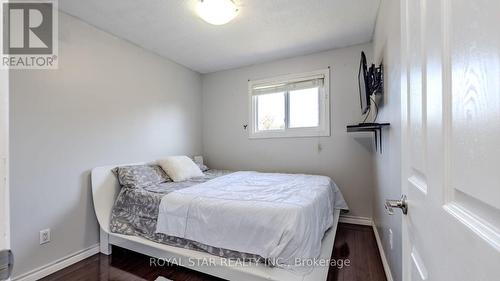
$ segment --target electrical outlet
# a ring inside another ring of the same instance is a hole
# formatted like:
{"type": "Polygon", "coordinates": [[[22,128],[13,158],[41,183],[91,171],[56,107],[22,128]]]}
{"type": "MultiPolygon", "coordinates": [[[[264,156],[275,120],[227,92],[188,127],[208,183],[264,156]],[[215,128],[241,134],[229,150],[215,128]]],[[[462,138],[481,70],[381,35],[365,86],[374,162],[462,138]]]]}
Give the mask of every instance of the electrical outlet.
{"type": "Polygon", "coordinates": [[[393,233],[392,229],[389,229],[389,237],[390,249],[393,250],[393,233]]]}
{"type": "Polygon", "coordinates": [[[50,229],[44,229],[39,232],[39,239],[40,245],[50,242],[50,237],[51,237],[50,233],[50,229]]]}

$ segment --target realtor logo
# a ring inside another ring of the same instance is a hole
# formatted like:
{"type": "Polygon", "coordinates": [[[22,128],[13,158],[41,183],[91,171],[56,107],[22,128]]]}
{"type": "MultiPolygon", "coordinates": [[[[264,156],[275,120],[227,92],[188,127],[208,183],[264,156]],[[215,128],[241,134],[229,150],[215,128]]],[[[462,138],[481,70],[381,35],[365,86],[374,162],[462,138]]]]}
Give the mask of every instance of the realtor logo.
{"type": "Polygon", "coordinates": [[[2,36],[2,53],[1,64],[2,68],[21,69],[46,69],[57,68],[57,14],[56,3],[54,0],[48,1],[11,1],[7,2],[2,2],[2,15],[3,19],[2,36]]]}

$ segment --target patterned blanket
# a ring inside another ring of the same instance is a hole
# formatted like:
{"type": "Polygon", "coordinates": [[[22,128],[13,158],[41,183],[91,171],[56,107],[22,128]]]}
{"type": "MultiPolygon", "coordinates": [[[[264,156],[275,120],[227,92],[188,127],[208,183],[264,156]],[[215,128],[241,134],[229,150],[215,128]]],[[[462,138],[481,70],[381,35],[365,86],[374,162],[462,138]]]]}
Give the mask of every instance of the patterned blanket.
{"type": "Polygon", "coordinates": [[[111,232],[121,234],[139,236],[157,242],[172,246],[205,252],[213,255],[231,259],[236,259],[250,261],[265,262],[263,258],[257,255],[250,254],[214,247],[193,241],[172,236],[168,236],[160,233],[155,233],[158,216],[159,205],[163,196],[171,192],[193,186],[215,178],[224,175],[231,173],[230,171],[218,170],[207,170],[204,177],[196,178],[187,181],[179,182],[168,182],[159,184],[155,184],[142,188],[133,188],[122,187],[113,207],[111,218],[110,227],[111,232]]]}

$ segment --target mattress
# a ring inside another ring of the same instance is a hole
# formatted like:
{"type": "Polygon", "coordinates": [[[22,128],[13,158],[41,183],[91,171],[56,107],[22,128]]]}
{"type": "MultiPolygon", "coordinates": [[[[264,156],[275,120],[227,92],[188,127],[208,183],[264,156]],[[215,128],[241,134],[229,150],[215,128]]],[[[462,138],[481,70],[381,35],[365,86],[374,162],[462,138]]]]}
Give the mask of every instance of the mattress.
{"type": "Polygon", "coordinates": [[[313,269],[307,264],[319,257],[321,250],[321,243],[325,233],[334,224],[333,209],[348,209],[343,197],[337,186],[329,177],[314,175],[297,174],[263,173],[251,171],[240,171],[218,177],[202,183],[167,194],[161,200],[156,232],[195,241],[205,244],[260,256],[279,267],[305,273],[313,269]]]}
{"type": "Polygon", "coordinates": [[[205,252],[213,255],[231,259],[236,259],[255,262],[266,262],[263,258],[258,255],[250,254],[211,246],[187,239],[156,233],[159,206],[162,198],[167,194],[203,183],[215,178],[232,173],[231,171],[219,170],[211,170],[204,172],[205,176],[181,182],[169,182],[157,185],[153,185],[140,189],[134,189],[122,187],[112,209],[110,224],[110,231],[117,234],[132,235],[142,237],[152,241],[162,243],[167,245],[205,252]]]}

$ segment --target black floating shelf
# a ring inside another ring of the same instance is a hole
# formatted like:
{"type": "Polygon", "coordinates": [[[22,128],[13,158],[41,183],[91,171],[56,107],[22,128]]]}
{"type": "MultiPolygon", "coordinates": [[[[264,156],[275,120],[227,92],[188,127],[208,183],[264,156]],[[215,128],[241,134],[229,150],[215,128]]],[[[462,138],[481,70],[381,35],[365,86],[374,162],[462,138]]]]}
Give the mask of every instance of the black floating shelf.
{"type": "Polygon", "coordinates": [[[382,153],[382,129],[385,127],[389,127],[391,123],[360,123],[356,125],[350,125],[346,126],[347,130],[348,133],[355,132],[370,132],[374,133],[375,139],[375,147],[377,151],[378,149],[376,148],[380,147],[380,153],[382,153]]]}

